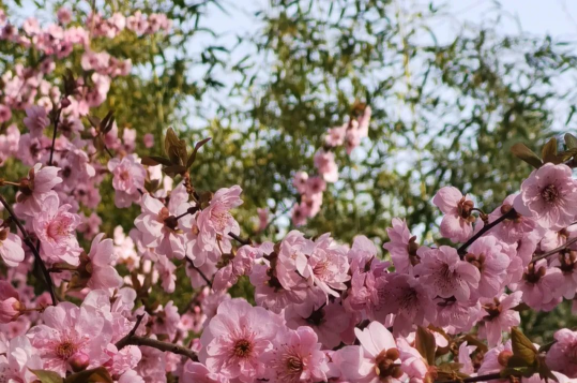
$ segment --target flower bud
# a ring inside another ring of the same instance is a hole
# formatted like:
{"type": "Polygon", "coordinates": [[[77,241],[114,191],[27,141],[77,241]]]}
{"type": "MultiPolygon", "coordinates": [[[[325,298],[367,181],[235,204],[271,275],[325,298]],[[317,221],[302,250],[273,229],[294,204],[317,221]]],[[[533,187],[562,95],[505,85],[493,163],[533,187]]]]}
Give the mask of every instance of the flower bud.
{"type": "Polygon", "coordinates": [[[10,297],[0,302],[0,323],[9,323],[17,319],[20,314],[21,304],[16,297],[10,297]]]}
{"type": "Polygon", "coordinates": [[[85,353],[81,352],[77,352],[67,360],[74,372],[79,372],[85,370],[88,366],[90,362],[90,358],[85,353]]]}

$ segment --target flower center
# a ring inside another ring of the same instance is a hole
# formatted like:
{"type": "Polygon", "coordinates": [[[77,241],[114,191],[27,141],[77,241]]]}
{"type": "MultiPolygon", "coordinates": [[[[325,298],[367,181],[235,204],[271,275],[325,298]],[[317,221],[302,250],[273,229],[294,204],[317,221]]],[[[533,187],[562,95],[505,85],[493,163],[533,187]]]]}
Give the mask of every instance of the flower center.
{"type": "Polygon", "coordinates": [[[400,368],[400,364],[396,364],[395,362],[400,356],[399,352],[396,348],[392,348],[387,350],[383,350],[375,359],[375,373],[379,376],[381,381],[387,381],[389,377],[396,378],[400,378],[402,372],[400,368]]]}
{"type": "Polygon", "coordinates": [[[286,357],[286,367],[289,372],[295,373],[299,373],[303,371],[303,364],[302,359],[298,357],[293,355],[290,355],[286,357]]]}
{"type": "Polygon", "coordinates": [[[245,339],[241,339],[236,342],[234,348],[234,355],[237,357],[241,358],[245,358],[249,356],[252,352],[252,343],[245,339]]]}
{"type": "Polygon", "coordinates": [[[119,177],[122,181],[126,181],[130,179],[130,175],[128,171],[126,170],[124,170],[120,172],[119,177]]]}
{"type": "Polygon", "coordinates": [[[64,360],[67,360],[77,352],[77,348],[75,344],[70,341],[64,341],[57,346],[56,353],[58,357],[64,360]]]}
{"type": "Polygon", "coordinates": [[[474,222],[474,217],[471,216],[472,210],[473,212],[474,205],[473,201],[469,200],[468,201],[465,197],[461,197],[463,198],[458,202],[457,207],[458,213],[460,217],[466,220],[470,221],[472,219],[474,222]]]}
{"type": "Polygon", "coordinates": [[[547,185],[543,190],[542,188],[541,195],[542,197],[546,202],[551,203],[555,202],[559,196],[559,192],[556,187],[555,185],[549,184],[551,185],[547,185]]]}
{"type": "Polygon", "coordinates": [[[47,230],[47,234],[51,239],[56,239],[60,237],[65,236],[68,234],[66,226],[66,225],[62,222],[58,220],[51,222],[48,226],[47,230]]]}
{"type": "Polygon", "coordinates": [[[478,256],[470,253],[465,256],[465,260],[476,267],[481,273],[482,271],[483,273],[485,260],[486,258],[484,254],[481,254],[478,256]]]}

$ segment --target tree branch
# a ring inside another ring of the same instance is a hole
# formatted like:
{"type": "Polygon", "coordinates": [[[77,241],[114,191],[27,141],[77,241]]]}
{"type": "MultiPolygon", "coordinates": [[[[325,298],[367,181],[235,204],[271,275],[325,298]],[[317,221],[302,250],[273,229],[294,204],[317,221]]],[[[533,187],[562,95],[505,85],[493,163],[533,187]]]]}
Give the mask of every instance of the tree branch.
{"type": "Polygon", "coordinates": [[[577,237],[573,237],[575,238],[572,238],[562,245],[554,249],[539,255],[537,255],[532,258],[532,262],[536,262],[542,259],[549,257],[549,256],[559,252],[566,249],[571,245],[576,242],[577,242],[577,237]]]}
{"type": "Polygon", "coordinates": [[[52,143],[51,145],[48,166],[52,166],[54,150],[55,150],[55,141],[57,136],[58,126],[59,125],[62,108],[60,107],[57,111],[54,119],[53,126],[53,132],[52,143]]]}
{"type": "Polygon", "coordinates": [[[461,258],[465,255],[468,247],[472,244],[479,238],[506,219],[515,217],[516,213],[515,209],[511,209],[511,210],[504,214],[500,217],[494,221],[486,225],[476,234],[472,237],[465,243],[458,248],[458,253],[461,258]]]}
{"type": "Polygon", "coordinates": [[[185,356],[194,361],[198,361],[197,354],[191,350],[182,346],[171,343],[160,341],[155,339],[133,336],[127,340],[126,345],[145,346],[151,347],[159,350],[185,356]]]}
{"type": "Polygon", "coordinates": [[[42,272],[52,300],[52,304],[56,305],[58,302],[56,295],[54,291],[53,283],[50,275],[43,261],[40,256],[39,251],[39,245],[38,249],[34,244],[26,231],[21,223],[16,216],[10,205],[6,201],[2,195],[0,195],[0,202],[5,208],[22,233],[24,241],[28,247],[29,247],[33,254],[36,262],[39,266],[42,272]]]}
{"type": "Polygon", "coordinates": [[[190,267],[194,269],[201,277],[207,284],[208,286],[212,288],[212,281],[208,278],[206,276],[198,267],[196,267],[191,259],[185,256],[185,257],[187,261],[190,265],[190,267]]]}
{"type": "Polygon", "coordinates": [[[253,242],[249,239],[244,239],[237,235],[231,232],[229,232],[228,235],[243,245],[251,245],[252,243],[253,242]]]}
{"type": "Polygon", "coordinates": [[[129,333],[115,344],[118,350],[120,350],[126,346],[131,338],[134,337],[137,330],[141,322],[144,317],[144,314],[142,314],[137,316],[136,322],[135,324],[129,333]]]}

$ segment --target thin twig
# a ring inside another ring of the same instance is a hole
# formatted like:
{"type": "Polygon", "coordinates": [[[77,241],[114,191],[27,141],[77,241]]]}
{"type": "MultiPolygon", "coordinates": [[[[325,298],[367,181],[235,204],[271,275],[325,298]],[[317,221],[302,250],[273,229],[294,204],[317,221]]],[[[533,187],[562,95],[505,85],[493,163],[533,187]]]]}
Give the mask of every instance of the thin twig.
{"type": "Polygon", "coordinates": [[[191,259],[185,256],[185,257],[187,261],[190,265],[190,267],[194,269],[202,278],[207,284],[208,286],[212,288],[212,283],[210,279],[206,277],[206,275],[197,267],[196,267],[191,259]]]}
{"type": "Polygon", "coordinates": [[[465,255],[468,247],[472,244],[479,238],[506,219],[514,217],[518,213],[516,213],[515,209],[511,209],[511,210],[504,214],[500,217],[494,221],[486,225],[476,234],[468,240],[468,241],[458,248],[458,253],[461,258],[465,255]]]}
{"type": "Polygon", "coordinates": [[[145,346],[151,347],[157,349],[161,351],[170,352],[174,354],[182,355],[187,357],[193,361],[198,361],[198,357],[196,353],[189,349],[182,346],[171,343],[160,341],[155,339],[133,336],[127,340],[126,345],[145,346]]]}
{"type": "Polygon", "coordinates": [[[24,241],[33,253],[35,260],[39,265],[42,272],[52,300],[52,304],[56,305],[58,302],[56,295],[54,291],[53,284],[51,277],[43,261],[40,256],[39,251],[39,247],[40,246],[36,247],[21,223],[16,216],[10,205],[5,200],[1,194],[0,197],[0,203],[5,207],[12,219],[16,224],[22,233],[24,241]]]}
{"type": "Polygon", "coordinates": [[[252,244],[252,241],[249,239],[244,239],[237,235],[231,232],[229,232],[228,235],[243,245],[248,245],[252,244]]]}
{"type": "Polygon", "coordinates": [[[62,108],[59,108],[55,117],[53,125],[53,133],[52,142],[50,150],[50,154],[48,164],[48,166],[52,166],[54,150],[55,148],[55,143],[57,135],[58,127],[60,120],[60,119],[62,108]]]}
{"type": "Polygon", "coordinates": [[[536,262],[542,259],[549,257],[549,256],[559,252],[566,249],[571,245],[576,242],[577,242],[577,237],[574,237],[569,240],[562,245],[554,249],[539,255],[537,255],[532,258],[532,262],[536,262]]]}
{"type": "Polygon", "coordinates": [[[144,317],[144,314],[142,314],[137,316],[136,323],[128,334],[116,343],[116,346],[118,350],[120,350],[126,346],[127,346],[130,339],[135,336],[137,330],[140,324],[144,317]]]}

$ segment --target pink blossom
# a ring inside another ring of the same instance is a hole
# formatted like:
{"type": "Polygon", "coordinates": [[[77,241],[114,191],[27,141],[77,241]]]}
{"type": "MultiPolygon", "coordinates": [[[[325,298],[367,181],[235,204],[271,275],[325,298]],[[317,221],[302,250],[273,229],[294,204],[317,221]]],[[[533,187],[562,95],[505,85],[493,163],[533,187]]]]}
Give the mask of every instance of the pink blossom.
{"type": "Polygon", "coordinates": [[[551,348],[547,354],[546,360],[547,366],[553,370],[564,374],[570,378],[577,378],[577,331],[572,331],[568,329],[561,329],[556,332],[554,336],[556,343],[551,348]]]}
{"type": "Polygon", "coordinates": [[[240,276],[250,274],[253,264],[259,253],[259,249],[246,245],[239,248],[235,255],[232,256],[232,259],[228,259],[229,255],[223,256],[222,262],[229,262],[216,272],[213,282],[213,288],[216,290],[225,290],[231,287],[237,282],[240,276]]]}
{"type": "Polygon", "coordinates": [[[520,324],[520,316],[518,312],[513,310],[521,301],[521,292],[517,291],[509,295],[502,294],[500,298],[488,299],[482,300],[483,308],[486,314],[483,319],[485,332],[489,347],[494,347],[501,344],[502,336],[502,331],[510,331],[510,328],[520,324]]]}
{"type": "Polygon", "coordinates": [[[120,208],[129,207],[134,202],[138,201],[140,194],[138,194],[144,190],[144,181],[146,177],[146,171],[143,166],[139,163],[134,155],[128,155],[121,159],[115,158],[111,159],[108,163],[108,169],[113,173],[113,181],[112,183],[115,190],[115,205],[120,208]]]}
{"type": "Polygon", "coordinates": [[[339,296],[338,290],[346,290],[345,282],[351,279],[348,273],[349,267],[346,249],[341,246],[336,245],[329,234],[324,234],[315,241],[315,246],[311,254],[308,258],[308,266],[304,269],[303,276],[308,279],[313,284],[318,287],[328,295],[339,296]]]}
{"type": "Polygon", "coordinates": [[[522,298],[524,303],[537,310],[551,311],[561,300],[563,279],[561,269],[548,267],[546,258],[529,265],[524,274],[522,280],[518,283],[517,287],[523,294],[522,298]]]}
{"type": "Polygon", "coordinates": [[[328,129],[327,135],[325,137],[325,143],[330,146],[334,147],[343,145],[345,140],[346,132],[348,124],[343,124],[345,125],[335,127],[328,129]]]}
{"type": "Polygon", "coordinates": [[[154,136],[150,133],[148,133],[143,136],[143,142],[146,148],[150,148],[154,146],[154,136]]]}
{"type": "Polygon", "coordinates": [[[401,338],[396,341],[400,352],[401,364],[401,369],[408,377],[410,383],[424,383],[422,382],[433,380],[433,378],[429,372],[429,367],[427,363],[416,349],[410,346],[406,340],[401,338]]]}
{"type": "Polygon", "coordinates": [[[210,323],[203,333],[201,339],[202,349],[199,355],[199,360],[203,363],[213,372],[217,372],[230,379],[238,378],[241,382],[248,383],[263,375],[266,367],[260,361],[260,357],[266,352],[272,350],[272,342],[276,334],[278,320],[274,315],[259,307],[252,307],[245,301],[241,299],[234,299],[222,302],[218,308],[216,316],[211,319],[210,323]]]}
{"type": "Polygon", "coordinates": [[[302,203],[298,204],[296,202],[292,209],[292,221],[293,225],[297,227],[302,225],[306,223],[307,216],[309,216],[309,214],[310,210],[306,204],[302,203]]]}
{"type": "Polygon", "coordinates": [[[103,289],[118,288],[122,286],[122,279],[115,268],[112,265],[116,260],[112,239],[103,239],[105,235],[101,233],[96,236],[92,242],[91,248],[88,257],[90,258],[91,270],[91,276],[87,286],[93,289],[103,289]]]}
{"type": "Polygon", "coordinates": [[[435,307],[428,294],[426,289],[421,282],[410,275],[406,274],[390,273],[392,274],[385,274],[377,281],[373,299],[374,303],[371,308],[371,312],[375,319],[381,322],[385,321],[388,315],[395,314],[394,327],[395,334],[406,335],[412,331],[414,325],[426,326],[434,321],[436,316],[436,312],[435,307]]]}
{"type": "Polygon", "coordinates": [[[495,237],[490,236],[486,236],[476,240],[469,248],[464,260],[477,267],[480,273],[480,277],[479,286],[475,293],[481,296],[489,298],[497,296],[503,288],[507,270],[510,261],[507,255],[503,252],[500,243],[495,237]]]}
{"type": "Polygon", "coordinates": [[[395,271],[399,273],[409,273],[409,270],[419,262],[419,258],[417,255],[418,246],[416,242],[416,237],[412,236],[405,221],[397,218],[393,218],[392,223],[393,227],[386,229],[391,241],[384,244],[382,247],[390,252],[393,263],[395,267],[395,271]]]}
{"type": "Polygon", "coordinates": [[[184,366],[183,371],[182,379],[184,382],[213,383],[228,383],[228,379],[220,373],[216,372],[212,372],[206,368],[203,364],[195,362],[188,360],[184,366]]]}
{"type": "Polygon", "coordinates": [[[415,273],[419,276],[419,280],[428,288],[430,297],[436,297],[449,298],[454,295],[457,300],[468,300],[472,291],[478,287],[480,279],[480,272],[475,266],[460,259],[456,249],[446,246],[442,246],[438,249],[431,249],[423,247],[419,249],[418,253],[421,258],[421,263],[415,267],[415,273]]]}
{"type": "Polygon", "coordinates": [[[69,212],[71,205],[65,205],[59,206],[59,198],[54,194],[50,194],[44,200],[42,207],[42,211],[33,217],[32,224],[35,233],[41,243],[41,253],[49,263],[65,262],[72,265],[78,265],[79,261],[79,256],[82,250],[79,246],[75,233],[76,228],[80,222],[80,218],[75,214],[69,212]]]}
{"type": "Polygon", "coordinates": [[[111,336],[104,331],[105,325],[105,319],[90,307],[78,307],[66,301],[55,306],[47,307],[42,316],[43,323],[32,328],[28,333],[33,347],[37,349],[44,363],[44,368],[55,371],[62,375],[71,369],[68,360],[81,352],[89,357],[91,366],[98,366],[107,359],[104,350],[111,336]]]}
{"type": "Polygon", "coordinates": [[[24,259],[25,255],[21,239],[16,235],[10,232],[8,228],[2,227],[4,221],[0,220],[0,256],[6,265],[10,267],[15,267],[19,265],[24,259]]]}
{"type": "Polygon", "coordinates": [[[303,171],[298,171],[300,172],[295,173],[292,183],[294,187],[295,187],[300,194],[305,194],[307,189],[307,183],[308,177],[309,177],[307,173],[303,171]]]}
{"type": "Polygon", "coordinates": [[[0,280],[0,323],[9,323],[15,320],[19,317],[20,313],[20,309],[23,308],[20,302],[20,298],[18,292],[14,288],[11,283],[6,281],[0,280]]]}
{"type": "Polygon", "coordinates": [[[264,230],[268,226],[269,212],[267,208],[257,208],[258,223],[258,227],[257,231],[260,232],[264,230]]]}
{"type": "Polygon", "coordinates": [[[3,123],[8,121],[11,119],[12,115],[10,108],[5,105],[0,104],[0,123],[3,123]]]}
{"type": "Polygon", "coordinates": [[[565,227],[574,221],[577,211],[577,182],[571,177],[572,173],[570,168],[563,164],[555,165],[551,163],[547,163],[538,169],[532,172],[530,176],[521,184],[520,194],[516,197],[513,205],[516,211],[525,216],[534,218],[542,226],[553,230],[565,227]]]}
{"type": "Polygon", "coordinates": [[[310,327],[299,327],[295,330],[290,330],[286,329],[279,331],[274,341],[274,348],[263,356],[263,360],[267,367],[269,380],[271,382],[286,383],[309,382],[322,382],[327,380],[326,374],[328,367],[326,356],[321,350],[321,345],[318,341],[316,333],[310,327]]]}
{"type": "Polygon", "coordinates": [[[450,239],[455,242],[465,242],[472,235],[472,223],[476,220],[472,214],[472,210],[474,206],[473,202],[465,196],[463,196],[459,190],[453,187],[444,187],[438,191],[433,199],[433,203],[444,213],[443,219],[440,226],[442,236],[450,239]]]}
{"type": "Polygon", "coordinates": [[[31,137],[34,138],[42,136],[44,130],[50,123],[47,113],[45,108],[41,106],[32,106],[26,109],[27,118],[26,116],[23,120],[25,126],[29,129],[31,137]]]}
{"type": "Polygon", "coordinates": [[[439,327],[451,327],[457,332],[468,332],[475,324],[480,316],[481,306],[475,298],[468,301],[460,301],[455,299],[455,297],[445,298],[438,297],[434,300],[436,304],[437,314],[435,325],[439,327]]]}
{"type": "Polygon", "coordinates": [[[30,370],[42,369],[42,362],[36,351],[32,346],[28,338],[24,336],[19,336],[12,339],[9,343],[6,350],[0,358],[0,375],[4,381],[8,382],[31,383],[37,381],[37,377],[30,370]]]}
{"type": "Polygon", "coordinates": [[[563,282],[561,285],[559,293],[563,295],[567,299],[574,299],[577,292],[577,251],[564,251],[559,253],[556,258],[551,259],[550,266],[559,268],[562,272],[563,278],[563,282]]]}
{"type": "Polygon", "coordinates": [[[279,268],[262,264],[255,264],[252,268],[250,276],[250,282],[255,288],[255,300],[257,305],[265,308],[275,313],[279,313],[292,303],[302,303],[306,297],[307,291],[307,287],[303,280],[298,284],[293,284],[287,288],[283,287],[277,275],[279,268]]]}
{"type": "Polygon", "coordinates": [[[338,168],[335,161],[334,152],[326,152],[321,149],[314,155],[314,163],[319,173],[324,179],[326,182],[333,183],[337,181],[339,176],[338,172],[338,168]]]}
{"type": "Polygon", "coordinates": [[[50,166],[43,166],[38,162],[28,173],[28,178],[21,180],[17,199],[18,206],[14,208],[17,213],[32,216],[40,212],[45,198],[48,194],[54,194],[53,189],[62,182],[62,178],[56,176],[60,170],[58,167],[50,166]]]}
{"type": "Polygon", "coordinates": [[[69,24],[72,19],[72,13],[68,8],[62,7],[58,9],[57,14],[58,19],[61,24],[69,24]]]}
{"type": "Polygon", "coordinates": [[[174,305],[172,301],[169,301],[163,309],[162,306],[158,307],[157,311],[155,314],[155,320],[152,327],[153,332],[158,335],[166,335],[170,339],[174,338],[180,322],[180,316],[178,312],[178,308],[174,305]]]}

